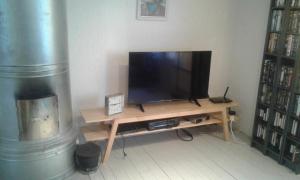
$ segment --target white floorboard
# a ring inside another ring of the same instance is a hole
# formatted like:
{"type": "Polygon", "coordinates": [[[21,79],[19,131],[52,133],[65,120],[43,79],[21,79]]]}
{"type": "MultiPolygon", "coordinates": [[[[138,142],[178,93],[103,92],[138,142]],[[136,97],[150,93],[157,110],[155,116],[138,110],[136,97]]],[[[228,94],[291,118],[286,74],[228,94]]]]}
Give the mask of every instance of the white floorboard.
{"type": "Polygon", "coordinates": [[[229,141],[225,142],[222,138],[222,132],[210,133],[212,128],[196,128],[191,130],[194,135],[194,140],[190,142],[186,142],[179,140],[174,132],[168,132],[157,134],[136,137],[126,138],[126,146],[125,151],[128,155],[124,159],[122,149],[123,141],[119,138],[115,143],[109,161],[105,166],[101,166],[97,172],[88,176],[76,173],[68,179],[73,180],[170,180],[251,180],[255,179],[260,180],[299,180],[300,176],[295,175],[293,172],[264,155],[255,149],[250,147],[248,139],[239,138],[239,141],[229,141]]]}

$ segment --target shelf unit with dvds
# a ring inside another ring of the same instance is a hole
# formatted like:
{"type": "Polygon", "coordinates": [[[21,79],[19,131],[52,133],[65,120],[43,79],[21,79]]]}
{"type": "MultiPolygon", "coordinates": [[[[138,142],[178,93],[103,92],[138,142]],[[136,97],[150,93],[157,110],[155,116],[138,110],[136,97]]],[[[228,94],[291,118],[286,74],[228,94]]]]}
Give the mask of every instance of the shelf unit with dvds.
{"type": "Polygon", "coordinates": [[[266,38],[265,49],[262,64],[255,116],[254,121],[252,141],[251,145],[280,163],[288,167],[298,174],[300,173],[300,0],[272,0],[270,9],[268,26],[266,38]]]}

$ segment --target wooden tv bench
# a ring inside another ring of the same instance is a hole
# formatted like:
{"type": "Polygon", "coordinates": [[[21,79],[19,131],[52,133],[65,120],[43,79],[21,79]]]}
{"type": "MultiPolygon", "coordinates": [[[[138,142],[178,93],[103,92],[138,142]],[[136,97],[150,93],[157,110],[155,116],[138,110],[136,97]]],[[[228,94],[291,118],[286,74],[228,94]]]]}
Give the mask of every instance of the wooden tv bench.
{"type": "Polygon", "coordinates": [[[184,128],[187,128],[215,124],[219,124],[223,127],[224,135],[224,139],[228,140],[229,136],[227,112],[229,108],[238,106],[237,102],[226,103],[222,104],[213,104],[207,99],[203,100],[199,100],[201,107],[187,101],[182,101],[168,102],[153,104],[148,104],[144,105],[145,112],[143,112],[136,106],[129,106],[125,107],[123,112],[119,114],[111,116],[106,116],[104,108],[82,110],[81,114],[87,126],[81,128],[81,131],[86,141],[92,141],[107,140],[106,149],[101,163],[106,163],[110,155],[115,138],[121,137],[117,133],[118,124],[146,121],[157,120],[178,117],[182,117],[205,114],[209,115],[211,119],[196,124],[186,121],[182,121],[179,126],[167,129],[161,129],[152,131],[144,130],[139,131],[126,134],[122,134],[123,137],[134,136],[167,131],[184,128]]]}

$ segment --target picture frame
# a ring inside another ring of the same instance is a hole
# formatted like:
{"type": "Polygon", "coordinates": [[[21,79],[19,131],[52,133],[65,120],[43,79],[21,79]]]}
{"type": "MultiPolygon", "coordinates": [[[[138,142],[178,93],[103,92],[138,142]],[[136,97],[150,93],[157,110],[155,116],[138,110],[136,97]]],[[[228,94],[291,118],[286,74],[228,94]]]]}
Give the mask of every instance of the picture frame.
{"type": "Polygon", "coordinates": [[[167,13],[168,1],[170,0],[137,0],[137,19],[140,20],[147,20],[162,21],[167,20],[167,13]]]}

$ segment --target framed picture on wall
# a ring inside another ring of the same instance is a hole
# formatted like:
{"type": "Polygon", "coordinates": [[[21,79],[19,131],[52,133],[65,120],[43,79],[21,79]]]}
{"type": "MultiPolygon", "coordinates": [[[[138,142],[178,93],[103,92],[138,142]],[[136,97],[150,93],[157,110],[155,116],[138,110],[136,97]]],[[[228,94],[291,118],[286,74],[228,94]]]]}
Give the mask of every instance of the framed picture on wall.
{"type": "Polygon", "coordinates": [[[140,20],[166,20],[167,18],[167,6],[168,0],[137,0],[137,19],[140,20]]]}

